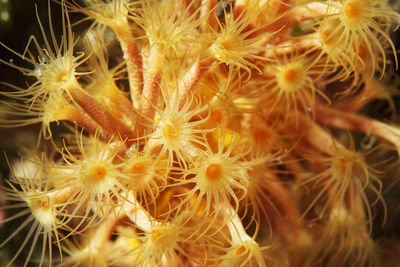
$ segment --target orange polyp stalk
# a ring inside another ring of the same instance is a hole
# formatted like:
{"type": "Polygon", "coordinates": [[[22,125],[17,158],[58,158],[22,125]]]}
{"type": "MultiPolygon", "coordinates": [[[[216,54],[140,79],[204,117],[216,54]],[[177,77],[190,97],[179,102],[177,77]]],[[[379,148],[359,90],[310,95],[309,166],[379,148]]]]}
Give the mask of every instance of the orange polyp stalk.
{"type": "Polygon", "coordinates": [[[83,111],[72,106],[69,106],[67,111],[69,118],[69,120],[75,123],[79,126],[83,128],[87,131],[93,134],[97,134],[103,138],[108,139],[108,141],[111,137],[111,135],[107,134],[101,126],[95,121],[86,113],[83,111]]]}
{"type": "MultiPolygon", "coordinates": [[[[271,37],[267,40],[276,44],[280,43],[282,37],[276,38],[277,34],[281,35],[283,34],[290,35],[290,31],[292,27],[304,21],[321,17],[326,16],[328,10],[328,5],[318,2],[313,2],[305,5],[299,6],[294,6],[285,11],[281,12],[281,17],[277,17],[277,20],[273,22],[269,25],[263,28],[256,32],[257,35],[264,34],[267,32],[272,32],[271,37]]],[[[299,41],[307,41],[302,39],[299,41]]],[[[329,9],[331,11],[332,8],[329,9]]]]}
{"type": "MultiPolygon", "coordinates": [[[[237,9],[235,8],[239,9],[239,11],[240,13],[242,9],[251,4],[253,4],[248,2],[257,2],[253,0],[236,0],[235,3],[235,7],[233,8],[237,9]]],[[[236,12],[235,10],[234,12],[236,12]]]]}
{"type": "Polygon", "coordinates": [[[359,131],[364,133],[368,135],[373,135],[385,139],[395,145],[400,154],[400,129],[385,123],[354,113],[338,110],[333,108],[327,107],[320,105],[316,105],[316,115],[318,121],[326,125],[337,128],[342,129],[359,131]]]}
{"type": "Polygon", "coordinates": [[[379,95],[374,94],[378,92],[367,92],[363,91],[363,92],[352,99],[344,105],[345,106],[340,107],[340,110],[348,112],[356,112],[363,108],[366,105],[375,99],[380,99],[379,95]]]}
{"type": "Polygon", "coordinates": [[[123,204],[122,208],[126,216],[142,230],[147,233],[151,233],[154,226],[155,226],[161,223],[155,220],[138,202],[135,197],[133,193],[131,193],[133,192],[129,193],[126,199],[127,201],[123,204]]]}
{"type": "MultiPolygon", "coordinates": [[[[296,124],[295,120],[290,122],[290,129],[296,132],[300,130],[301,137],[305,139],[308,143],[321,152],[331,156],[335,155],[336,151],[338,147],[342,147],[343,145],[335,140],[333,136],[332,136],[325,130],[314,121],[305,115],[299,113],[301,124],[301,129],[300,129],[294,125],[296,124]]],[[[320,115],[317,110],[316,112],[317,116],[320,115]]]]}
{"type": "Polygon", "coordinates": [[[137,121],[137,112],[133,105],[119,90],[115,89],[116,90],[110,90],[107,94],[106,96],[109,97],[112,102],[115,103],[116,107],[127,117],[134,123],[137,121]]]}
{"type": "Polygon", "coordinates": [[[232,246],[240,245],[243,241],[253,240],[246,232],[241,221],[241,220],[236,212],[229,203],[225,202],[223,203],[219,203],[219,208],[223,209],[223,212],[225,219],[230,219],[228,223],[227,222],[227,226],[231,235],[232,241],[232,246]]]}
{"type": "Polygon", "coordinates": [[[218,0],[202,0],[200,15],[200,17],[206,17],[207,15],[207,20],[204,21],[200,26],[200,30],[202,33],[207,32],[211,29],[212,29],[216,30],[218,26],[217,23],[216,17],[214,14],[210,14],[211,11],[216,9],[216,8],[218,4],[218,0]]]}
{"type": "Polygon", "coordinates": [[[305,173],[306,171],[304,167],[299,160],[296,159],[294,155],[290,154],[289,154],[285,156],[285,161],[287,161],[285,165],[286,165],[288,172],[289,172],[294,175],[296,181],[301,181],[302,178],[301,174],[305,173]]]}
{"type": "Polygon", "coordinates": [[[93,120],[101,126],[109,133],[118,137],[120,136],[123,139],[132,139],[135,137],[133,132],[129,127],[119,120],[113,116],[101,105],[95,101],[93,97],[86,93],[78,87],[69,88],[68,92],[71,96],[74,102],[78,104],[93,120]]]}
{"type": "Polygon", "coordinates": [[[326,16],[328,12],[328,11],[332,11],[332,7],[324,3],[320,2],[312,2],[305,5],[297,6],[287,12],[283,19],[285,20],[285,27],[290,28],[298,24],[307,20],[313,19],[326,16]]]}
{"type": "Polygon", "coordinates": [[[198,0],[175,0],[175,6],[176,10],[178,10],[183,13],[183,17],[188,18],[194,14],[197,10],[197,5],[198,5],[200,1],[198,0]]]}
{"type": "MultiPolygon", "coordinates": [[[[348,203],[345,203],[348,205],[346,205],[352,213],[351,214],[352,217],[357,220],[365,220],[366,218],[366,214],[364,205],[364,201],[362,198],[362,193],[360,192],[358,187],[352,187],[347,189],[346,195],[348,203]]],[[[368,217],[372,217],[370,213],[368,217]]]]}
{"type": "Polygon", "coordinates": [[[144,149],[146,151],[151,155],[155,155],[160,153],[162,148],[162,145],[160,141],[153,138],[149,138],[149,139],[146,143],[146,145],[144,149]]]}
{"type": "Polygon", "coordinates": [[[208,101],[208,105],[201,108],[194,114],[193,119],[194,120],[198,120],[207,117],[209,113],[210,115],[209,122],[211,122],[211,124],[207,123],[204,127],[209,128],[216,126],[216,124],[221,123],[223,118],[224,114],[221,110],[218,110],[218,106],[220,105],[220,101],[219,97],[215,95],[208,101]],[[210,107],[211,109],[211,114],[210,111],[210,107]],[[215,110],[212,109],[215,108],[215,110]]]}
{"type": "Polygon", "coordinates": [[[275,46],[275,48],[265,50],[264,56],[271,58],[287,55],[300,54],[301,52],[299,51],[304,51],[312,49],[313,49],[322,45],[320,41],[317,37],[313,38],[309,38],[314,36],[315,35],[309,35],[308,38],[302,39],[297,38],[293,37],[285,37],[280,39],[279,45],[275,46]]]}
{"type": "Polygon", "coordinates": [[[148,60],[148,64],[147,64],[149,68],[145,74],[144,84],[139,110],[143,116],[140,121],[142,126],[146,123],[146,120],[153,120],[155,113],[155,107],[157,104],[158,98],[161,93],[160,85],[161,81],[161,76],[163,64],[165,58],[161,48],[159,45],[153,44],[150,49],[148,60]]]}
{"type": "Polygon", "coordinates": [[[268,18],[271,18],[272,23],[267,26],[261,31],[259,33],[261,34],[267,32],[272,33],[273,36],[275,36],[281,32],[279,31],[286,23],[287,17],[286,19],[285,13],[290,11],[295,5],[293,0],[273,0],[268,2],[268,8],[265,13],[264,16],[268,18]]]}
{"type": "Polygon", "coordinates": [[[115,229],[124,217],[124,214],[115,210],[110,212],[108,216],[98,225],[94,235],[91,238],[88,246],[93,249],[97,250],[101,249],[104,245],[104,244],[111,236],[115,229]]]}
{"type": "MultiPolygon", "coordinates": [[[[251,34],[246,37],[249,39],[254,38],[263,34],[264,32],[265,34],[265,27],[258,27],[258,29],[254,29],[258,26],[256,26],[257,18],[256,18],[245,27],[242,31],[243,33],[248,32],[252,32],[251,34]]],[[[236,4],[234,9],[233,12],[233,16],[235,20],[240,18],[241,17],[243,18],[246,13],[246,8],[244,5],[240,4],[236,4]]],[[[260,14],[258,14],[254,15],[257,16],[260,14]]],[[[253,15],[250,15],[250,17],[253,16],[253,15]]],[[[247,4],[246,2],[245,6],[247,4]]]]}
{"type": "Polygon", "coordinates": [[[235,18],[239,16],[243,12],[245,12],[246,6],[247,5],[248,5],[247,1],[236,1],[235,4],[233,11],[233,14],[235,18]]]}
{"type": "Polygon", "coordinates": [[[173,195],[174,195],[173,189],[169,188],[161,192],[160,195],[159,199],[157,201],[156,209],[156,213],[160,214],[165,213],[166,213],[168,207],[170,207],[173,195]]]}
{"type": "Polygon", "coordinates": [[[140,98],[142,93],[143,87],[143,76],[142,69],[143,67],[141,55],[136,43],[136,41],[131,33],[129,24],[119,27],[115,31],[117,37],[123,53],[126,64],[130,89],[131,99],[134,105],[138,106],[140,102],[140,98]]]}
{"type": "Polygon", "coordinates": [[[59,190],[50,192],[47,194],[49,198],[50,198],[52,203],[56,204],[60,204],[64,203],[74,195],[76,194],[77,190],[81,189],[78,187],[80,186],[69,186],[59,190]]]}
{"type": "MultiPolygon", "coordinates": [[[[208,69],[208,64],[204,63],[200,63],[198,61],[194,63],[190,69],[185,75],[181,81],[178,87],[179,101],[179,109],[181,109],[185,103],[188,97],[188,92],[192,92],[196,89],[199,82],[208,69]]],[[[173,96],[171,99],[174,100],[177,98],[173,96]]]]}
{"type": "MultiPolygon", "coordinates": [[[[299,227],[301,224],[300,213],[298,208],[293,198],[291,198],[289,191],[284,187],[278,178],[274,179],[265,179],[266,187],[269,188],[269,192],[272,196],[276,203],[281,209],[281,214],[283,219],[284,217],[287,221],[287,227],[290,228],[290,232],[282,233],[288,240],[292,238],[297,238],[300,232],[299,227]]],[[[270,174],[271,178],[276,175],[270,174]]]]}
{"type": "MultiPolygon", "coordinates": [[[[243,15],[247,10],[252,9],[259,9],[260,6],[259,1],[245,0],[236,0],[235,3],[235,5],[232,11],[232,13],[235,19],[243,15]]],[[[251,24],[247,26],[245,31],[251,30],[254,26],[252,22],[251,24]]],[[[257,19],[254,20],[257,21],[257,19]]],[[[262,2],[261,5],[263,4],[262,2]]],[[[257,16],[259,15],[258,13],[257,16]]]]}
{"type": "Polygon", "coordinates": [[[340,111],[341,110],[348,112],[356,112],[372,101],[376,99],[387,99],[394,111],[394,103],[391,103],[391,99],[389,94],[384,91],[383,85],[378,82],[378,81],[373,79],[369,79],[365,86],[360,93],[351,99],[347,102],[346,102],[344,106],[340,107],[340,111]]]}

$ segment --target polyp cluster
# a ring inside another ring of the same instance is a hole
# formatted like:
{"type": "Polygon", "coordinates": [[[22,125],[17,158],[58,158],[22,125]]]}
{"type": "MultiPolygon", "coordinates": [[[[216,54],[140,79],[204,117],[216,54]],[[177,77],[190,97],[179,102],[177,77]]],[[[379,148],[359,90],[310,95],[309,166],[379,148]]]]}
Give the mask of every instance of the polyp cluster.
{"type": "Polygon", "coordinates": [[[3,108],[0,123],[5,128],[38,123],[42,125],[38,139],[41,143],[37,150],[23,154],[19,160],[10,162],[11,174],[2,188],[3,210],[8,214],[1,223],[23,222],[7,237],[2,237],[0,247],[4,247],[19,234],[26,236],[9,261],[43,265],[78,266],[379,266],[378,248],[370,233],[375,221],[385,224],[386,216],[382,178],[394,151],[400,148],[400,131],[395,125],[369,118],[361,114],[361,109],[374,100],[383,99],[395,114],[395,105],[391,95],[396,81],[391,70],[397,67],[396,49],[389,36],[392,24],[399,25],[400,17],[384,0],[329,0],[325,1],[263,0],[218,1],[214,0],[68,0],[60,0],[62,35],[55,34],[52,25],[45,25],[38,19],[42,36],[30,38],[25,51],[19,52],[0,44],[26,63],[21,66],[8,59],[0,59],[1,63],[18,70],[30,81],[23,88],[2,81],[3,108]],[[85,18],[77,23],[93,22],[80,39],[74,35],[70,12],[83,14],[85,18]],[[378,142],[362,147],[358,138],[352,138],[351,130],[378,137],[378,142]],[[65,129],[61,135],[57,128],[65,129]]]}

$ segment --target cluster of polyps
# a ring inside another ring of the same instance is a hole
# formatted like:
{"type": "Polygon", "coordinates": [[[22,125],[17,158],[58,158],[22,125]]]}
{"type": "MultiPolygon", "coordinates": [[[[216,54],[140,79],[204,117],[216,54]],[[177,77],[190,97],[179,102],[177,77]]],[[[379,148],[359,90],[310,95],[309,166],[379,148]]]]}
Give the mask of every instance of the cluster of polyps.
{"type": "MultiPolygon", "coordinates": [[[[384,0],[339,0],[335,1],[249,0],[226,1],[208,0],[86,0],[84,7],[72,0],[61,2],[62,37],[59,41],[51,24],[48,32],[39,20],[43,43],[33,36],[24,52],[20,53],[0,44],[25,61],[27,66],[18,66],[4,59],[0,61],[35,80],[26,89],[2,82],[2,95],[9,98],[2,111],[1,125],[7,127],[43,123],[39,139],[51,140],[52,152],[47,154],[36,152],[11,165],[11,176],[2,188],[2,208],[9,215],[0,222],[6,223],[28,216],[15,232],[2,240],[1,247],[28,228],[28,233],[9,263],[25,257],[21,262],[68,266],[373,266],[378,265],[376,247],[370,235],[375,204],[380,202],[385,215],[381,178],[384,174],[365,162],[371,151],[357,151],[358,143],[343,144],[325,129],[331,127],[374,135],[399,147],[400,131],[396,127],[361,115],[358,111],[373,100],[383,99],[392,104],[389,87],[385,83],[388,71],[397,61],[394,46],[389,36],[390,23],[399,23],[400,15],[391,10],[384,0]],[[81,12],[93,23],[79,42],[73,35],[68,12],[81,12]],[[70,133],[60,137],[52,134],[56,122],[67,122],[65,127],[70,133]],[[121,58],[109,61],[109,49],[120,49],[121,58]],[[119,43],[119,48],[109,48],[110,35],[119,43]]],[[[373,151],[384,150],[378,146],[373,151]]]]}

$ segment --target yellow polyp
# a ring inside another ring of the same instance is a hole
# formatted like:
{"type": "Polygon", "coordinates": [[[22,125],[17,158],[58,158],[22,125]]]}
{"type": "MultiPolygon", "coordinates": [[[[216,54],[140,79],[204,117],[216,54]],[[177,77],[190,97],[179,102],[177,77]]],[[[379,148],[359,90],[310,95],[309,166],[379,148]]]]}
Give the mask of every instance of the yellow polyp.
{"type": "Polygon", "coordinates": [[[245,252],[246,248],[244,245],[241,245],[240,247],[236,249],[236,255],[239,255],[245,252]]]}
{"type": "Polygon", "coordinates": [[[220,165],[222,164],[213,163],[208,166],[206,170],[206,177],[208,181],[216,181],[220,180],[223,176],[224,172],[223,171],[223,166],[220,165]]]}
{"type": "MultiPolygon", "coordinates": [[[[54,12],[51,0],[46,0],[49,25],[42,25],[39,17],[43,10],[38,4],[36,14],[39,36],[29,38],[25,48],[7,48],[7,37],[0,41],[0,46],[9,56],[0,59],[0,64],[20,73],[17,85],[0,80],[0,127],[11,155],[3,160],[11,174],[0,182],[0,226],[10,233],[0,234],[0,250],[10,251],[6,261],[9,266],[136,266],[140,267],[177,266],[305,266],[384,266],[389,259],[383,259],[377,242],[385,225],[394,203],[385,203],[387,187],[398,181],[397,151],[400,155],[400,126],[395,118],[397,77],[393,73],[398,64],[396,42],[391,40],[392,27],[400,28],[400,14],[384,0],[324,0],[320,1],[242,0],[231,1],[213,0],[58,0],[57,22],[51,22],[54,12]],[[389,108],[384,117],[373,114],[376,100],[389,108]],[[14,151],[22,140],[29,149],[17,160],[14,151]],[[34,147],[29,136],[47,139],[34,147]],[[21,130],[7,130],[21,125],[21,130]],[[72,30],[77,23],[82,29],[72,30]],[[35,124],[32,129],[23,126],[35,124]]],[[[394,241],[387,248],[397,248],[394,241]]]]}
{"type": "Polygon", "coordinates": [[[352,177],[359,178],[363,175],[363,170],[356,158],[341,158],[339,161],[341,166],[339,166],[340,170],[343,174],[344,176],[346,173],[350,173],[352,177]]]}
{"type": "Polygon", "coordinates": [[[355,18],[359,17],[361,13],[361,9],[359,5],[355,3],[347,3],[344,9],[344,11],[348,18],[354,19],[355,18]]]}
{"type": "Polygon", "coordinates": [[[178,134],[178,132],[176,128],[172,123],[168,122],[167,124],[162,127],[162,131],[163,135],[166,139],[171,139],[175,138],[178,134]]]}
{"type": "Polygon", "coordinates": [[[326,41],[327,43],[327,41],[329,37],[329,33],[325,32],[324,31],[321,35],[321,36],[325,43],[326,41]]]}
{"type": "Polygon", "coordinates": [[[91,180],[96,181],[103,181],[107,174],[107,170],[102,166],[98,165],[91,167],[89,171],[89,176],[91,180]]]}
{"type": "Polygon", "coordinates": [[[152,234],[151,236],[151,240],[154,242],[156,242],[160,240],[165,234],[165,231],[162,231],[165,229],[155,229],[152,234]]]}
{"type": "Polygon", "coordinates": [[[104,82],[103,88],[101,88],[101,94],[112,101],[116,100],[121,97],[121,93],[115,86],[114,82],[115,82],[112,77],[107,77],[104,82]]]}
{"type": "Polygon", "coordinates": [[[291,83],[292,83],[296,82],[298,74],[297,70],[292,68],[293,69],[288,69],[284,71],[283,76],[286,82],[291,83]]]}
{"type": "Polygon", "coordinates": [[[146,173],[147,168],[145,164],[142,162],[137,162],[133,163],[130,169],[130,172],[133,174],[142,174],[146,173]]]}
{"type": "Polygon", "coordinates": [[[229,40],[227,41],[225,41],[221,42],[221,45],[224,49],[229,50],[233,50],[234,48],[234,44],[233,46],[229,40]]]}
{"type": "Polygon", "coordinates": [[[276,75],[277,85],[280,91],[287,93],[295,93],[303,88],[307,78],[307,74],[304,70],[306,62],[304,62],[300,59],[297,59],[290,62],[285,63],[278,68],[276,75]]]}
{"type": "Polygon", "coordinates": [[[28,202],[31,209],[35,211],[46,212],[50,207],[49,200],[46,198],[41,198],[39,199],[35,199],[28,202]]]}
{"type": "Polygon", "coordinates": [[[27,202],[32,212],[32,213],[39,222],[43,225],[48,227],[54,224],[55,220],[55,218],[53,215],[53,209],[51,208],[51,204],[49,201],[48,197],[42,197],[40,198],[36,198],[27,200],[27,202]]]}
{"type": "Polygon", "coordinates": [[[61,72],[57,74],[55,78],[55,81],[58,83],[64,83],[68,78],[68,71],[66,70],[62,70],[64,71],[59,71],[61,72]]]}
{"type": "Polygon", "coordinates": [[[333,162],[334,175],[336,179],[342,179],[346,180],[351,179],[358,179],[363,180],[364,173],[363,170],[362,163],[363,161],[359,154],[355,153],[351,152],[353,153],[348,153],[348,154],[338,158],[333,162]]]}
{"type": "Polygon", "coordinates": [[[322,31],[321,37],[324,43],[329,46],[333,44],[334,42],[334,41],[332,37],[330,32],[328,31],[324,31],[323,33],[322,31]]]}
{"type": "Polygon", "coordinates": [[[49,207],[49,203],[47,199],[42,200],[38,201],[39,206],[43,209],[48,209],[49,207]]]}
{"type": "Polygon", "coordinates": [[[153,241],[158,238],[161,234],[161,231],[159,229],[155,229],[151,237],[153,241]]]}

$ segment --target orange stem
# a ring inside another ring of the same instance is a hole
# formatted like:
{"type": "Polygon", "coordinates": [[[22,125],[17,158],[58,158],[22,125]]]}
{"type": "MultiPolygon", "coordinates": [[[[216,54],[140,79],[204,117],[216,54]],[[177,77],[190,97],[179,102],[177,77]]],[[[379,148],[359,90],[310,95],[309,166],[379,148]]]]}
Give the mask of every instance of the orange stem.
{"type": "Polygon", "coordinates": [[[129,83],[130,87],[131,97],[132,102],[136,105],[138,105],[140,100],[140,96],[142,93],[143,88],[142,59],[140,53],[140,51],[137,46],[136,41],[133,36],[129,29],[130,29],[129,24],[127,24],[126,27],[119,27],[115,32],[120,44],[126,63],[129,83]]]}
{"type": "Polygon", "coordinates": [[[155,113],[155,108],[157,104],[158,98],[161,92],[160,86],[162,69],[164,60],[164,56],[161,49],[158,45],[153,45],[150,50],[149,60],[148,64],[148,70],[145,76],[143,92],[141,98],[140,112],[143,116],[140,121],[142,126],[147,122],[146,120],[152,121],[154,117],[155,113]]]}
{"type": "Polygon", "coordinates": [[[336,142],[334,138],[326,131],[317,124],[317,123],[306,116],[301,114],[301,129],[297,126],[295,120],[291,121],[290,129],[296,132],[300,131],[300,134],[307,142],[309,144],[321,152],[331,156],[335,155],[338,146],[340,146],[340,143],[336,142]]]}
{"type": "MultiPolygon", "coordinates": [[[[188,93],[192,92],[196,89],[199,82],[208,69],[205,63],[201,63],[197,61],[197,62],[194,63],[190,69],[185,75],[181,81],[178,87],[179,101],[179,109],[180,109],[184,106],[186,99],[187,101],[188,93]]],[[[174,95],[172,99],[173,102],[176,98],[174,95]]]]}
{"type": "Polygon", "coordinates": [[[201,24],[200,29],[202,33],[207,32],[211,29],[217,29],[218,25],[217,24],[216,15],[213,14],[215,13],[209,13],[214,10],[215,10],[218,4],[218,0],[202,0],[200,14],[201,18],[206,17],[207,17],[207,20],[206,20],[201,24]]]}
{"type": "Polygon", "coordinates": [[[72,98],[74,102],[78,104],[93,120],[101,126],[108,132],[113,135],[119,136],[123,139],[132,139],[135,137],[131,129],[122,122],[113,116],[101,105],[95,101],[93,97],[86,93],[78,87],[74,87],[69,89],[68,91],[72,98]]]}
{"type": "Polygon", "coordinates": [[[373,135],[385,139],[395,145],[399,153],[400,151],[400,129],[396,127],[390,125],[358,114],[347,112],[324,106],[320,105],[316,105],[316,112],[317,120],[326,125],[337,128],[342,129],[359,131],[364,133],[368,135],[373,135]]]}
{"type": "Polygon", "coordinates": [[[69,106],[67,112],[69,117],[68,119],[84,129],[88,132],[92,134],[96,134],[105,139],[110,140],[111,136],[105,132],[103,128],[96,122],[86,113],[83,111],[72,106],[69,106]]]}

